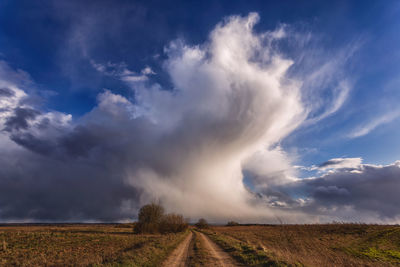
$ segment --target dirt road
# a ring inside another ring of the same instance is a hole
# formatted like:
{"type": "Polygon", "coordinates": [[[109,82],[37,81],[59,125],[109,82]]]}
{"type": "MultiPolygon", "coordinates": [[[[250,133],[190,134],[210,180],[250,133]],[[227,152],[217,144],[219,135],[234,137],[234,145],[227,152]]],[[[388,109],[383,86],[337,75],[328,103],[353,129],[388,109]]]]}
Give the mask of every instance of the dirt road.
{"type": "Polygon", "coordinates": [[[205,235],[202,233],[196,231],[196,234],[191,233],[187,236],[181,244],[175,249],[164,263],[164,267],[169,267],[202,266],[209,266],[232,267],[240,266],[234,261],[230,255],[225,252],[205,235]],[[196,252],[193,251],[194,247],[196,247],[196,252]],[[196,243],[196,246],[193,246],[193,243],[196,243]],[[191,255],[189,261],[189,254],[191,255]]]}
{"type": "Polygon", "coordinates": [[[171,254],[164,263],[164,267],[182,267],[187,266],[187,261],[189,249],[189,246],[193,236],[192,232],[190,232],[190,233],[178,246],[171,254]]]}
{"type": "Polygon", "coordinates": [[[205,235],[203,233],[199,233],[205,248],[209,253],[210,255],[211,264],[208,266],[234,267],[239,266],[233,259],[230,255],[225,252],[205,235]]]}

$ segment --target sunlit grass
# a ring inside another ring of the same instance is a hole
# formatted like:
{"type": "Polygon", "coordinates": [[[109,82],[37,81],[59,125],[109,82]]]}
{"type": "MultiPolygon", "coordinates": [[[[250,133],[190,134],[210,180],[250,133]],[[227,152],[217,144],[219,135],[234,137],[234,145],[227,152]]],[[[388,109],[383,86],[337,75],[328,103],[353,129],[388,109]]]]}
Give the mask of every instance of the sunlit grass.
{"type": "Polygon", "coordinates": [[[160,264],[171,251],[184,237],[187,233],[156,235],[137,235],[133,233],[132,228],[123,228],[117,225],[77,225],[73,226],[58,226],[0,227],[0,266],[42,266],[46,265],[73,266],[156,266],[160,264]]]}
{"type": "Polygon", "coordinates": [[[211,238],[239,261],[249,266],[350,266],[392,266],[400,264],[400,226],[394,226],[356,224],[327,224],[323,225],[279,225],[257,226],[214,227],[207,233],[211,238]]]}

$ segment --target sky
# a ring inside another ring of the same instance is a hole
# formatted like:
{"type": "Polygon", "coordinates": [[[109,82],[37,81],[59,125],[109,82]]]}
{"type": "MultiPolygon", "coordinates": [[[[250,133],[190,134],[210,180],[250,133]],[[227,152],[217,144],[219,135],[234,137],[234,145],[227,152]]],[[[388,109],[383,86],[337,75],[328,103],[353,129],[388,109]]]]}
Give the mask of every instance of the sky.
{"type": "Polygon", "coordinates": [[[0,4],[0,222],[115,222],[136,220],[138,208],[147,203],[160,202],[168,212],[180,213],[194,221],[201,217],[220,224],[230,220],[251,223],[319,223],[335,221],[376,223],[399,223],[400,219],[400,46],[400,3],[396,1],[159,1],[27,1],[2,0],[0,4]]]}

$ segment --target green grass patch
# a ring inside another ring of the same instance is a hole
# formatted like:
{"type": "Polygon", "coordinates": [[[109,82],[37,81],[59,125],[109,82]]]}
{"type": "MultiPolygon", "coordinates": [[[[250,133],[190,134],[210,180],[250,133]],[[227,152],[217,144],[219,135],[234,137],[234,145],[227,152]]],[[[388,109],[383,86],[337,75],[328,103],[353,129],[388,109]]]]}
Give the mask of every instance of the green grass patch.
{"type": "Polygon", "coordinates": [[[391,229],[387,229],[375,232],[363,239],[353,243],[350,247],[340,248],[344,251],[350,255],[363,258],[367,258],[368,260],[375,261],[386,262],[396,264],[400,264],[400,229],[396,227],[397,228],[391,229]]]}
{"type": "Polygon", "coordinates": [[[372,248],[372,247],[360,252],[362,254],[370,258],[386,261],[395,261],[399,263],[400,263],[400,253],[399,251],[387,250],[382,250],[374,248],[372,248]]]}

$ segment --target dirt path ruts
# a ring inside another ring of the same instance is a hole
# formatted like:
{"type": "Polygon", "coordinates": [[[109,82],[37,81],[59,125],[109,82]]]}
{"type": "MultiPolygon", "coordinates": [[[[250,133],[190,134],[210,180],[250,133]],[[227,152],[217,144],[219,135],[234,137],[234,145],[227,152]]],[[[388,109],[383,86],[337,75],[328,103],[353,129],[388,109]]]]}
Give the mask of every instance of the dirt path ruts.
{"type": "Polygon", "coordinates": [[[164,263],[163,266],[168,267],[182,267],[186,266],[188,256],[188,252],[191,239],[192,239],[193,234],[191,231],[189,234],[178,246],[171,254],[164,263]]]}
{"type": "MultiPolygon", "coordinates": [[[[196,231],[196,238],[200,238],[202,246],[206,252],[207,258],[206,262],[202,262],[201,266],[206,266],[235,267],[242,266],[237,264],[233,258],[212,241],[205,234],[196,231]]],[[[190,244],[194,236],[191,231],[189,234],[178,246],[171,254],[164,263],[163,266],[168,267],[183,267],[188,266],[188,260],[190,244]]]]}
{"type": "Polygon", "coordinates": [[[205,235],[204,234],[199,232],[199,235],[201,238],[205,247],[208,251],[211,257],[213,262],[212,262],[211,266],[232,267],[235,267],[240,266],[233,259],[230,255],[225,252],[205,235]]]}

